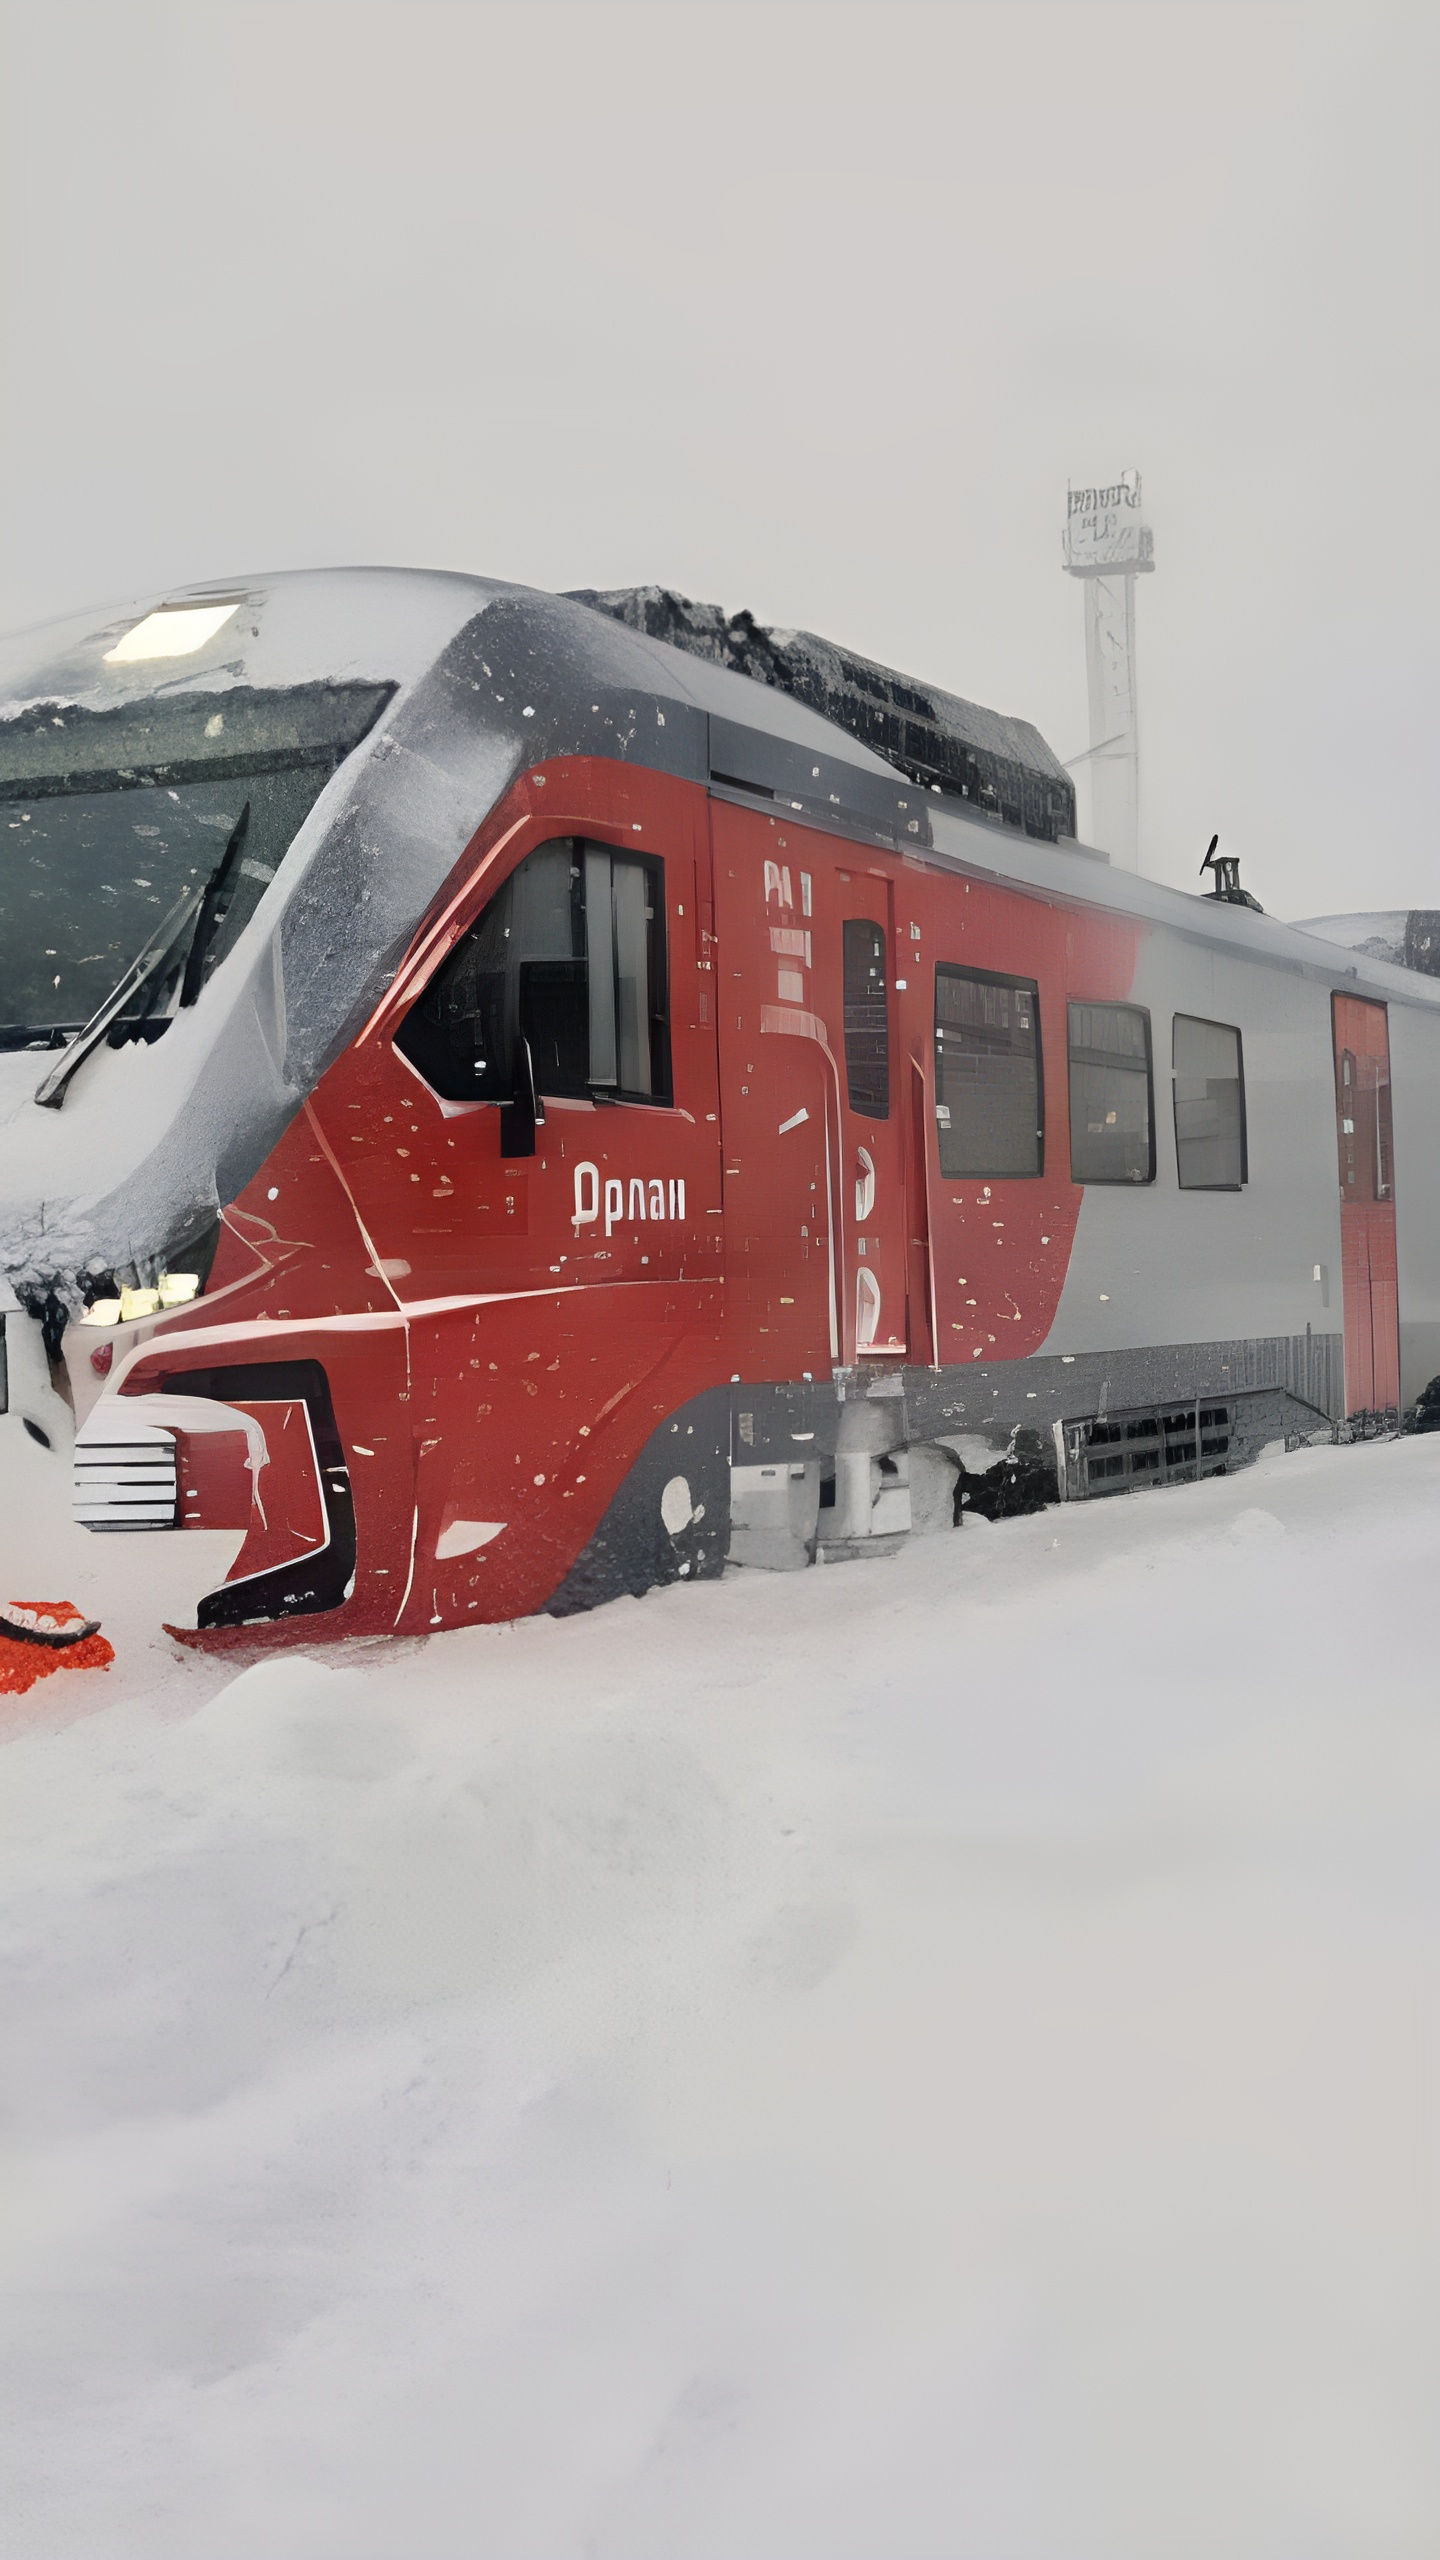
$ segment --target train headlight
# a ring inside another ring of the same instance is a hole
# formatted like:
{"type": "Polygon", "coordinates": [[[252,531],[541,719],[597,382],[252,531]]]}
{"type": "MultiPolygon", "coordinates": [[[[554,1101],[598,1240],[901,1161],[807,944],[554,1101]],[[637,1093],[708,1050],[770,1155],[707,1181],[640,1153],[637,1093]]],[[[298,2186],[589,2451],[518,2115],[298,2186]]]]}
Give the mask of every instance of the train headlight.
{"type": "Polygon", "coordinates": [[[104,654],[104,664],[125,664],[178,657],[194,653],[214,636],[238,610],[239,600],[200,607],[162,607],[148,615],[121,638],[112,649],[104,654]]]}

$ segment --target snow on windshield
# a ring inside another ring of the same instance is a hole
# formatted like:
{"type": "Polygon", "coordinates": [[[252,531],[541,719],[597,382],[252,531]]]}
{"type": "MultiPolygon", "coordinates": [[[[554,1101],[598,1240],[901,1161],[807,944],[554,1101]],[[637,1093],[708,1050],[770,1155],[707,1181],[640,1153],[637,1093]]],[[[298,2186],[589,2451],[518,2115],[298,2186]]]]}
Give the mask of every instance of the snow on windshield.
{"type": "MultiPolygon", "coordinates": [[[[234,690],[219,709],[211,695],[158,699],[99,713],[45,704],[0,725],[0,1046],[51,1045],[73,1034],[101,1003],[184,893],[215,879],[230,847],[243,837],[203,959],[206,975],[220,963],[250,917],[329,776],[372,726],[394,688],[384,685],[314,685],[275,694],[234,690]]],[[[167,1021],[188,956],[183,935],[162,970],[137,997],[127,1027],[153,1036],[167,1021]]]]}

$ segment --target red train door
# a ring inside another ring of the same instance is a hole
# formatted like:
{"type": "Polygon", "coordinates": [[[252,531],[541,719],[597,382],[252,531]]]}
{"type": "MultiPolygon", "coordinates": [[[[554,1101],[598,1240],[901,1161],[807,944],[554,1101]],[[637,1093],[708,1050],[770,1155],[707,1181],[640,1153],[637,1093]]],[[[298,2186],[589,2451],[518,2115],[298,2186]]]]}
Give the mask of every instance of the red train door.
{"type": "Polygon", "coordinates": [[[1347,1414],[1388,1410],[1399,1404],[1398,1301],[1388,1020],[1383,1004],[1337,994],[1333,1006],[1345,1348],[1345,1400],[1347,1414]]]}
{"type": "Polygon", "coordinates": [[[892,896],[889,880],[868,870],[828,867],[815,880],[813,901],[816,983],[822,1011],[835,1026],[840,1141],[839,1214],[842,1314],[846,1360],[897,1359],[906,1355],[909,1341],[905,1156],[909,1106],[908,1067],[894,1035],[892,896]]]}
{"type": "Polygon", "coordinates": [[[717,946],[716,983],[724,1143],[727,1293],[737,1346],[760,1377],[827,1376],[831,1365],[905,1355],[908,1336],[904,1165],[908,1102],[905,1065],[894,1037],[889,883],[854,856],[840,868],[834,858],[852,850],[726,802],[712,809],[717,946]]]}
{"type": "Polygon", "coordinates": [[[810,871],[774,821],[726,802],[711,806],[716,941],[714,975],[722,1122],[728,1324],[736,1360],[752,1378],[826,1377],[842,1353],[840,1274],[835,1217],[839,1164],[837,1068],[815,983],[810,871]]]}

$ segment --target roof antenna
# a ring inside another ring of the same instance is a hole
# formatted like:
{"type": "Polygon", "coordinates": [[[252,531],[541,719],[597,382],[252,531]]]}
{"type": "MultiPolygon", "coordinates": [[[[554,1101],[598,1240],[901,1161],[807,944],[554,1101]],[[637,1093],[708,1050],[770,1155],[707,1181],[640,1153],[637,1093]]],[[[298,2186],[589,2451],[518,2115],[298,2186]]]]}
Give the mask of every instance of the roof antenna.
{"type": "Polygon", "coordinates": [[[1258,900],[1240,885],[1238,856],[1218,856],[1217,849],[1219,841],[1218,833],[1213,835],[1200,868],[1201,876],[1208,870],[1214,873],[1214,887],[1208,894],[1221,901],[1245,906],[1260,914],[1264,912],[1258,900]]]}

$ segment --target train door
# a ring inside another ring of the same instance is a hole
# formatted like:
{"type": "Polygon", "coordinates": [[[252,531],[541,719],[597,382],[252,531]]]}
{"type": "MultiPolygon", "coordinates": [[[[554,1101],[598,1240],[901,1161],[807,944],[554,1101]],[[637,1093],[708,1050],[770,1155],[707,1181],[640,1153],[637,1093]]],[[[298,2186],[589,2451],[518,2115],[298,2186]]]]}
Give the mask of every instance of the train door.
{"type": "Polygon", "coordinates": [[[660,824],[628,843],[614,826],[545,838],[508,872],[420,989],[409,992],[393,1031],[366,1053],[375,1090],[322,1098],[364,1224],[402,1298],[432,1308],[454,1298],[521,1296],[547,1285],[663,1285],[716,1276],[709,1255],[716,1147],[714,1028],[696,1019],[697,852],[677,826],[660,824]]]}
{"type": "Polygon", "coordinates": [[[813,898],[817,990],[825,1016],[837,1024],[840,1159],[839,1180],[841,1290],[847,1359],[902,1358],[909,1348],[905,1167],[909,1096],[904,1060],[892,1035],[892,899],[889,881],[868,871],[828,868],[815,879],[813,898]]]}
{"type": "Polygon", "coordinates": [[[1345,1344],[1345,1400],[1347,1414],[1385,1411],[1399,1404],[1398,1305],[1391,1100],[1387,1010],[1383,1004],[1336,994],[1333,1009],[1345,1344]]]}
{"type": "Polygon", "coordinates": [[[905,1357],[908,1341],[905,1194],[906,1090],[892,1033],[891,894],[884,875],[833,861],[842,846],[719,801],[712,817],[718,942],[716,972],[724,1139],[727,1291],[739,1341],[770,1376],[825,1375],[830,1365],[905,1357]]]}
{"type": "Polygon", "coordinates": [[[736,1361],[747,1375],[766,1378],[828,1377],[843,1347],[838,1187],[840,1176],[839,1069],[816,988],[812,880],[800,835],[789,836],[769,819],[725,802],[712,803],[715,951],[714,973],[722,1120],[727,1321],[736,1361]]]}

